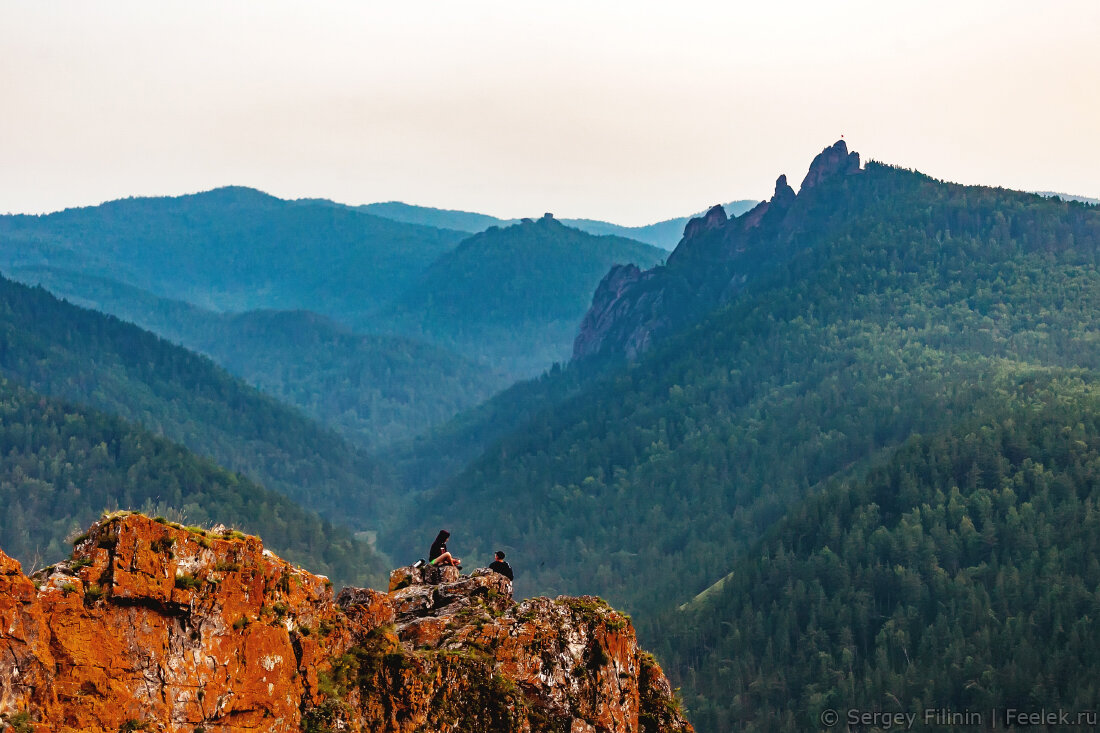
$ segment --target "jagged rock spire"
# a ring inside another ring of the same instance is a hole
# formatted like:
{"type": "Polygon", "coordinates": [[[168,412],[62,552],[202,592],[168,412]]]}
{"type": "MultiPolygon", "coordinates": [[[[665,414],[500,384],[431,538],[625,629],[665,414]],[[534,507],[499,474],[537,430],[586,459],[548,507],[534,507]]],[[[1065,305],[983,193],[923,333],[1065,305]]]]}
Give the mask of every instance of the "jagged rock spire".
{"type": "Polygon", "coordinates": [[[725,225],[728,220],[727,214],[721,205],[716,205],[711,208],[701,217],[692,218],[685,227],[684,238],[691,238],[697,236],[703,232],[719,228],[725,225]]]}
{"type": "Polygon", "coordinates": [[[799,194],[818,185],[823,181],[837,175],[851,175],[860,171],[860,158],[857,152],[849,153],[845,141],[841,139],[831,146],[826,148],[814,158],[801,185],[799,194]]]}

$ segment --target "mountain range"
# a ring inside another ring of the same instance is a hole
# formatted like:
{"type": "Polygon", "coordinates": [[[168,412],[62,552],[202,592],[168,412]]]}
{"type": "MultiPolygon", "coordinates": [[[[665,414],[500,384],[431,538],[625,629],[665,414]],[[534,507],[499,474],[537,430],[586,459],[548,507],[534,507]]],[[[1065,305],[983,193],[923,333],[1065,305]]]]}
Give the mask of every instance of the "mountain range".
{"type": "Polygon", "coordinates": [[[367,311],[402,292],[433,260],[465,238],[464,233],[404,224],[339,207],[289,203],[252,189],[229,187],[198,194],[171,198],[133,198],[41,216],[0,216],[0,266],[12,277],[23,267],[44,265],[115,280],[161,296],[219,311],[241,311],[260,308],[313,310],[341,321],[367,311]]]}
{"type": "MultiPolygon", "coordinates": [[[[36,540],[53,550],[86,474],[91,504],[109,501],[111,482],[125,483],[124,501],[151,505],[172,481],[172,469],[267,499],[227,498],[233,508],[289,498],[355,530],[377,532],[376,547],[390,557],[416,559],[442,526],[451,531],[451,552],[476,559],[502,548],[516,569],[516,594],[599,594],[632,614],[641,640],[663,659],[698,731],[814,729],[827,711],[886,705],[891,710],[1095,707],[1096,504],[1100,487],[1100,209],[1083,201],[954,183],[859,157],[840,141],[816,155],[797,190],[781,175],[770,198],[741,212],[716,206],[687,221],[672,253],[616,236],[596,236],[548,216],[503,225],[477,215],[390,204],[356,208],[318,201],[284,202],[241,188],[170,200],[137,200],[48,217],[0,217],[0,268],[201,350],[238,376],[135,327],[9,281],[0,281],[0,371],[10,381],[8,451],[28,465],[6,468],[9,496],[29,495],[20,515],[59,514],[35,533],[13,533],[26,554],[36,540]],[[171,458],[157,463],[134,445],[171,458]]],[[[290,509],[258,512],[272,527],[309,526],[284,542],[340,568],[359,552],[367,569],[379,567],[369,548],[333,523],[337,549],[321,549],[317,515],[291,516],[290,509]]],[[[163,502],[191,504],[181,482],[163,502]]]]}
{"type": "Polygon", "coordinates": [[[117,316],[216,361],[220,366],[271,396],[296,407],[358,446],[372,450],[417,435],[491,396],[508,384],[507,376],[437,346],[397,336],[356,333],[326,317],[307,311],[249,311],[239,314],[214,312],[189,303],[167,299],[108,279],[44,267],[20,269],[20,278],[65,296],[70,302],[117,316]]]}
{"type": "MultiPolygon", "coordinates": [[[[485,214],[420,206],[394,201],[361,205],[358,209],[397,221],[476,233],[482,232],[493,226],[503,227],[521,223],[521,219],[502,219],[485,214]]],[[[624,226],[600,220],[567,218],[559,220],[567,226],[596,235],[613,235],[645,243],[667,250],[673,249],[678,242],[688,221],[692,216],[669,219],[642,226],[624,226]]],[[[737,200],[724,205],[725,210],[732,215],[743,213],[758,203],[754,200],[737,200]]]]}
{"type": "Polygon", "coordinates": [[[568,361],[575,329],[589,304],[593,287],[612,264],[629,263],[651,266],[662,260],[666,253],[654,247],[611,235],[596,236],[566,226],[547,214],[541,218],[475,234],[431,264],[417,284],[377,316],[395,330],[445,346],[519,376],[537,375],[552,363],[568,361]]]}
{"type": "MultiPolygon", "coordinates": [[[[13,279],[48,287],[54,293],[131,320],[210,355],[231,369],[233,363],[188,328],[166,328],[165,318],[145,314],[181,311],[181,303],[214,313],[245,313],[255,310],[312,312],[361,335],[400,337],[402,341],[374,341],[379,363],[368,366],[370,372],[384,371],[388,344],[396,354],[419,350],[429,359],[482,362],[480,369],[505,377],[531,376],[568,357],[574,328],[588,306],[588,296],[610,264],[634,262],[647,268],[665,256],[661,249],[618,237],[590,235],[569,227],[529,227],[525,221],[478,235],[382,218],[362,210],[317,200],[284,201],[248,188],[228,187],[190,196],[122,200],[45,216],[0,216],[0,270],[13,279]],[[494,264],[492,287],[469,275],[481,269],[473,263],[483,255],[494,264]],[[531,287],[539,270],[553,278],[553,287],[531,287]],[[484,302],[490,291],[498,294],[498,303],[484,302]],[[403,343],[410,336],[422,344],[403,343]]],[[[417,431],[453,414],[443,410],[414,408],[408,418],[382,407],[374,418],[336,421],[360,437],[377,429],[383,436],[362,441],[373,445],[417,431]]],[[[418,377],[419,404],[467,405],[481,390],[455,390],[445,382],[430,386],[418,377]]],[[[397,377],[380,388],[400,394],[411,388],[397,377]]],[[[340,372],[341,355],[321,364],[322,373],[340,372]]],[[[209,315],[193,309],[185,319],[211,320],[209,315]]],[[[374,361],[359,348],[355,356],[374,361]]]]}
{"type": "Polygon", "coordinates": [[[372,521],[393,507],[395,492],[388,469],[290,407],[264,395],[229,374],[209,360],[119,319],[61,301],[41,288],[32,288],[0,278],[0,376],[48,397],[79,403],[137,424],[322,513],[346,521],[352,516],[362,523],[358,529],[375,528],[372,521]]]}
{"type": "MultiPolygon", "coordinates": [[[[649,269],[614,267],[597,290],[568,368],[492,399],[491,406],[420,442],[419,456],[446,455],[443,445],[465,445],[472,462],[433,474],[431,459],[406,464],[439,482],[383,543],[415,551],[406,541],[444,525],[474,553],[495,545],[531,561],[517,587],[554,593],[593,587],[636,615],[644,638],[690,639],[702,618],[678,609],[726,579],[739,562],[759,562],[769,528],[829,487],[868,475],[917,434],[956,436],[966,426],[1003,424],[1019,402],[1041,411],[1062,402],[1070,414],[1088,415],[1093,404],[1081,397],[1095,378],[1100,248],[1100,212],[1086,205],[998,189],[958,186],[876,162],[864,166],[841,142],[818,155],[797,193],[780,177],[773,198],[738,218],[714,208],[688,225],[684,238],[665,264],[649,269]],[[489,428],[490,419],[512,424],[503,434],[489,428]]],[[[709,644],[690,651],[672,642],[664,648],[682,660],[678,674],[701,731],[751,723],[750,730],[802,728],[808,720],[749,715],[697,672],[720,667],[717,650],[729,645],[720,629],[709,644]]],[[[880,634],[891,607],[864,634],[880,634]]],[[[1088,696],[1079,685],[1058,699],[1088,696]]]]}

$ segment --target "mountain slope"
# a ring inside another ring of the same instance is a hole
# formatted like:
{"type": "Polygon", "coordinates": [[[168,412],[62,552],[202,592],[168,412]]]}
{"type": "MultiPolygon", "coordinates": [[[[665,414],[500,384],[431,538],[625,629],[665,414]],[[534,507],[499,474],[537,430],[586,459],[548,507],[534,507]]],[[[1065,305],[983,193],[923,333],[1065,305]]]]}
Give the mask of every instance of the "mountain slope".
{"type": "Polygon", "coordinates": [[[495,228],[469,238],[433,263],[415,287],[406,292],[381,318],[402,333],[423,334],[469,355],[519,374],[532,374],[568,357],[572,334],[587,305],[591,290],[612,263],[636,262],[645,265],[659,261],[665,253],[650,246],[615,237],[596,237],[565,226],[547,215],[538,221],[527,220],[505,229],[495,228]]]}
{"type": "MultiPolygon", "coordinates": [[[[806,188],[781,219],[755,233],[755,250],[732,251],[730,260],[753,265],[732,276],[751,273],[715,312],[661,336],[631,365],[553,406],[491,447],[462,474],[441,486],[403,535],[421,538],[442,521],[452,530],[455,544],[496,544],[540,561],[519,580],[526,588],[562,592],[587,584],[634,612],[683,602],[724,574],[718,569],[816,485],[869,466],[914,432],[938,431],[969,415],[983,399],[997,400],[1006,381],[1037,368],[1100,368],[1095,342],[1100,332],[1100,211],[1023,194],[943,184],[911,172],[873,165],[858,175],[838,176],[806,188]]],[[[660,276],[692,297],[677,301],[668,285],[661,303],[676,306],[721,302],[730,270],[720,257],[726,239],[688,237],[660,276]],[[690,251],[710,242],[714,251],[690,251]]]]}
{"type": "Polygon", "coordinates": [[[99,518],[101,512],[121,508],[143,509],[151,513],[164,513],[201,526],[223,521],[248,531],[263,531],[274,548],[296,562],[308,563],[341,584],[375,582],[384,575],[382,563],[366,544],[355,540],[346,528],[335,526],[288,500],[125,421],[82,407],[50,399],[0,379],[0,500],[4,518],[0,525],[0,547],[30,568],[63,559],[71,551],[66,539],[99,518]]]}
{"type": "MultiPolygon", "coordinates": [[[[797,195],[781,175],[772,198],[742,216],[730,220],[719,206],[689,223],[684,238],[664,266],[645,271],[620,266],[606,274],[574,344],[574,358],[635,356],[669,333],[674,333],[731,300],[758,278],[773,275],[782,268],[820,266],[813,253],[831,253],[829,238],[841,233],[859,247],[872,243],[894,250],[886,272],[877,276],[885,285],[909,256],[897,241],[882,241],[887,234],[906,240],[917,238],[919,254],[926,254],[927,239],[977,237],[986,241],[993,251],[974,253],[980,261],[1046,249],[1071,255],[1079,238],[1086,247],[1080,254],[1089,259],[1097,228],[1096,211],[1086,206],[1054,200],[1046,207],[1037,196],[987,188],[946,186],[919,175],[907,176],[874,163],[861,170],[858,153],[849,153],[842,140],[815,157],[797,195]]],[[[954,274],[942,271],[937,277],[944,279],[954,274]]]]}
{"type": "Polygon", "coordinates": [[[250,383],[329,426],[354,443],[372,449],[422,433],[464,409],[471,408],[507,385],[506,377],[440,348],[399,337],[356,334],[312,313],[259,311],[225,317],[185,343],[208,355],[250,383]]]}
{"type": "Polygon", "coordinates": [[[216,310],[305,309],[319,312],[346,323],[402,292],[438,256],[459,243],[466,234],[400,223],[343,207],[283,201],[251,189],[231,187],[188,196],[128,199],[41,216],[0,216],[0,269],[46,265],[106,277],[166,297],[216,310]]]}
{"type": "Polygon", "coordinates": [[[493,226],[505,226],[518,223],[518,220],[503,220],[493,216],[479,213],[412,205],[397,201],[361,205],[356,208],[371,214],[401,222],[460,231],[470,234],[481,232],[493,226]]]}
{"type": "Polygon", "coordinates": [[[423,433],[466,408],[472,407],[507,385],[503,376],[441,348],[395,336],[357,334],[322,316],[307,312],[252,311],[240,314],[222,314],[157,296],[110,280],[56,269],[35,267],[18,269],[10,274],[23,282],[38,284],[79,305],[115,315],[213,359],[224,368],[268,394],[299,409],[362,448],[373,449],[423,433]]]}
{"type": "Polygon", "coordinates": [[[0,374],[44,394],[85,404],[122,417],[179,443],[333,518],[358,521],[377,518],[394,496],[388,474],[375,462],[291,409],[254,391],[206,359],[115,318],[64,303],[40,288],[34,289],[0,278],[0,374]]]}
{"type": "Polygon", "coordinates": [[[538,378],[520,381],[472,408],[459,413],[450,420],[414,438],[393,444],[379,455],[398,475],[400,484],[409,492],[418,492],[435,487],[456,475],[490,446],[511,433],[519,430],[540,413],[553,409],[584,390],[601,372],[598,365],[581,364],[565,369],[556,364],[538,378]]]}
{"type": "MultiPolygon", "coordinates": [[[[553,379],[564,386],[576,369],[590,369],[596,375],[488,445],[477,459],[422,499],[390,541],[412,553],[442,525],[452,532],[450,548],[460,555],[501,547],[517,569],[517,591],[560,593],[591,587],[634,614],[643,638],[661,639],[674,609],[723,594],[742,560],[775,523],[836,482],[858,481],[915,434],[939,434],[1003,415],[1000,411],[1039,389],[1057,404],[1063,390],[1045,383],[1092,390],[1100,372],[1100,212],[1090,207],[1009,191],[942,183],[917,173],[873,163],[861,169],[834,149],[811,173],[797,196],[782,180],[769,207],[730,221],[719,211],[695,221],[667,264],[624,283],[609,275],[595,299],[603,347],[593,349],[553,379]]],[[[768,718],[774,667],[753,667],[737,688],[756,686],[737,701],[723,684],[708,685],[707,671],[746,669],[726,654],[747,638],[732,631],[743,618],[698,635],[706,614],[694,617],[665,651],[676,655],[678,672],[705,731],[725,730],[760,719],[762,730],[802,729],[813,723],[791,717],[796,701],[768,718]]],[[[823,710],[832,676],[793,689],[804,706],[823,710]]],[[[777,645],[772,627],[753,628],[753,643],[777,645]]],[[[854,681],[884,693],[895,689],[879,679],[854,681]]],[[[799,616],[811,645],[820,629],[799,616]]],[[[1067,417],[1088,415],[1066,396],[1067,417]]],[[[1088,699],[1088,687],[1077,687],[1073,701],[1088,699]]],[[[773,612],[767,604],[751,608],[756,617],[773,612]]],[[[822,665],[801,658],[801,667],[817,672],[822,665]]],[[[787,670],[787,679],[807,680],[806,673],[787,670]]]]}
{"type": "Polygon", "coordinates": [[[1095,390],[1065,382],[1026,383],[989,418],[943,435],[911,440],[885,465],[861,480],[837,486],[795,508],[734,569],[720,589],[663,624],[663,658],[674,662],[700,730],[773,731],[815,728],[824,710],[880,709],[920,715],[925,709],[981,711],[974,728],[1014,727],[1002,717],[1007,710],[1060,709],[1075,712],[1092,710],[1096,697],[1098,629],[1092,621],[1100,588],[1100,514],[1100,401],[1095,390]],[[989,716],[1001,710],[999,724],[989,716]]]}

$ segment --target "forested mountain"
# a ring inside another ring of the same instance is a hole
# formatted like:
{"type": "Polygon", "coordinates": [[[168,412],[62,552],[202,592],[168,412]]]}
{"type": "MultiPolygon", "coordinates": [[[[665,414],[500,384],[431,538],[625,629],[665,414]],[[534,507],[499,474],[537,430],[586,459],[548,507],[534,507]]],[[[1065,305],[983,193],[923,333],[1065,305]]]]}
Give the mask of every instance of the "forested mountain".
{"type": "MultiPolygon", "coordinates": [[[[480,555],[500,546],[516,558],[518,593],[596,591],[635,613],[642,632],[658,637],[653,618],[690,600],[727,574],[771,525],[830,482],[861,477],[914,434],[938,433],[991,413],[1032,378],[1062,374],[1089,384],[1100,367],[1100,212],[1086,206],[1003,190],[945,184],[918,173],[873,163],[862,169],[844,152],[837,166],[813,168],[798,196],[782,181],[769,207],[730,221],[712,214],[693,225],[667,264],[619,292],[622,308],[603,311],[629,320],[632,329],[603,332],[614,348],[594,350],[603,372],[582,360],[538,388],[539,394],[564,396],[528,419],[520,405],[495,404],[498,414],[521,416],[522,426],[492,443],[468,468],[432,491],[389,539],[413,553],[442,525],[451,529],[453,551],[480,555]],[[619,334],[636,334],[647,328],[628,364],[619,334]],[[581,367],[594,369],[591,380],[558,391],[581,367]]],[[[708,699],[728,711],[727,698],[708,699]]]]}
{"type": "Polygon", "coordinates": [[[464,211],[412,205],[397,201],[366,204],[356,207],[365,212],[396,221],[461,231],[471,234],[481,232],[492,226],[508,226],[519,222],[516,220],[505,220],[489,215],[464,211]]]}
{"type": "Polygon", "coordinates": [[[910,440],[887,464],[862,479],[830,487],[793,510],[737,563],[720,589],[662,620],[661,654],[691,691],[686,700],[699,730],[785,731],[817,728],[823,711],[858,709],[910,712],[935,709],[980,711],[983,716],[974,729],[1008,728],[1004,710],[1061,709],[1072,713],[1095,710],[1100,676],[1100,630],[1094,622],[1100,585],[1100,404],[1096,391],[1073,380],[1052,381],[1043,376],[1021,379],[992,415],[945,434],[910,440]],[[1000,709],[999,724],[989,716],[1000,709]]]}
{"type": "Polygon", "coordinates": [[[333,525],[283,497],[196,456],[177,445],[115,417],[39,395],[0,378],[0,506],[4,507],[0,530],[0,548],[21,561],[26,571],[69,557],[68,539],[108,510],[131,508],[206,527],[219,522],[262,535],[271,549],[293,561],[318,569],[338,584],[378,583],[384,575],[383,563],[366,544],[353,539],[347,528],[333,525]]]}
{"type": "Polygon", "coordinates": [[[422,433],[467,408],[475,406],[509,383],[505,375],[429,344],[393,336],[357,334],[313,313],[260,311],[224,317],[205,332],[194,336],[188,345],[211,356],[235,374],[286,403],[293,404],[358,445],[375,448],[422,433]]]}
{"type": "Polygon", "coordinates": [[[41,288],[29,288],[0,277],[0,374],[44,394],[89,405],[133,422],[245,475],[326,515],[362,522],[379,517],[395,496],[388,473],[377,462],[353,450],[346,442],[284,405],[257,392],[204,358],[118,319],[62,302],[41,288]]]}
{"type": "Polygon", "coordinates": [[[453,419],[414,438],[396,443],[378,455],[397,472],[399,484],[411,494],[435,487],[458,473],[492,444],[522,427],[540,413],[552,409],[584,390],[602,372],[602,364],[583,363],[564,370],[557,364],[537,378],[518,382],[473,408],[460,413],[453,419]]]}
{"type": "Polygon", "coordinates": [[[440,257],[417,283],[380,316],[399,332],[420,335],[518,375],[536,374],[552,363],[567,359],[576,325],[587,307],[594,287],[612,264],[633,262],[646,267],[661,260],[665,253],[657,248],[617,237],[597,237],[566,226],[547,215],[538,220],[527,220],[506,228],[494,228],[465,240],[460,246],[440,257]]]}
{"type": "MultiPolygon", "coordinates": [[[[812,728],[814,713],[833,705],[895,698],[902,709],[1054,701],[1072,708],[1095,699],[1090,664],[1076,650],[1096,646],[1088,625],[1098,584],[1092,526],[1100,439],[1100,210],[1089,205],[999,189],[958,186],[858,157],[839,142],[817,156],[798,193],[780,176],[772,199],[733,219],[720,206],[689,222],[672,255],[627,240],[591,236],[547,217],[470,236],[406,267],[402,287],[347,313],[355,327],[426,338],[513,373],[534,374],[574,350],[574,361],[506,391],[419,438],[401,437],[387,452],[416,498],[382,531],[381,546],[398,557],[418,557],[441,526],[452,530],[451,550],[477,559],[503,547],[517,569],[517,594],[598,593],[635,614],[639,631],[672,662],[701,731],[812,728]],[[1044,573],[1054,580],[1049,593],[1024,587],[1027,578],[1044,573]]],[[[265,484],[350,521],[376,517],[394,494],[384,470],[196,357],[138,330],[1,281],[0,369],[34,388],[125,415],[239,470],[263,469],[265,484]]],[[[329,419],[379,374],[336,368],[337,354],[366,353],[374,343],[307,312],[217,315],[159,299],[145,316],[195,330],[238,369],[329,419]]],[[[107,271],[83,270],[82,249],[34,233],[23,217],[0,220],[0,248],[21,273],[82,282],[88,292],[138,298],[107,271]]],[[[385,368],[411,373],[448,357],[409,349],[385,368]]],[[[457,368],[447,389],[474,392],[480,383],[457,368]]],[[[301,209],[340,210],[330,203],[296,202],[301,209]]],[[[268,296],[254,279],[237,292],[268,296]]]]}
{"type": "Polygon", "coordinates": [[[890,177],[877,162],[862,171],[857,153],[849,153],[843,140],[815,157],[797,195],[782,175],[777,179],[774,196],[744,215],[730,219],[719,206],[687,224],[683,240],[664,265],[647,271],[617,266],[603,279],[575,342],[574,357],[637,355],[669,333],[674,333],[722,305],[733,301],[758,278],[772,277],[781,268],[821,266],[814,256],[831,237],[846,235],[857,246],[892,236],[899,239],[955,235],[988,239],[994,255],[1009,256],[1007,241],[1032,252],[1045,248],[1072,253],[1079,237],[1091,243],[1096,234],[1096,210],[1055,200],[1046,209],[1034,195],[984,188],[934,187],[918,177],[884,184],[890,177]]]}
{"type": "MultiPolygon", "coordinates": [[[[467,233],[395,221],[327,201],[284,201],[251,189],[232,187],[182,197],[129,199],[42,216],[0,216],[0,271],[23,282],[43,282],[63,297],[74,296],[102,308],[87,292],[110,290],[115,303],[109,310],[171,338],[178,337],[139,317],[151,295],[218,312],[262,310],[307,311],[321,314],[359,333],[413,337],[438,349],[391,341],[397,360],[415,353],[437,363],[444,357],[439,348],[485,362],[485,384],[500,385],[499,376],[533,375],[570,356],[568,346],[595,284],[611,264],[633,262],[647,268],[664,256],[661,250],[621,238],[591,236],[563,226],[509,227],[506,234],[478,234],[457,253],[453,252],[467,233]]],[[[453,406],[469,405],[483,390],[454,389],[480,379],[470,376],[447,377],[431,366],[413,378],[417,388],[445,409],[381,418],[388,440],[432,425],[453,406]]],[[[362,436],[373,429],[373,423],[351,416],[340,424],[362,436]]],[[[317,415],[326,409],[310,400],[297,400],[317,415]]],[[[459,371],[469,376],[474,369],[458,359],[459,371]]],[[[331,378],[327,367],[313,379],[331,378]]],[[[294,336],[273,334],[280,341],[294,336]]],[[[278,386],[279,394],[294,394],[278,386]]]]}
{"type": "Polygon", "coordinates": [[[253,311],[240,314],[215,313],[189,304],[158,297],[144,291],[103,278],[47,268],[25,268],[17,273],[23,281],[39,284],[77,304],[115,315],[207,356],[232,373],[275,398],[296,407],[360,447],[373,449],[422,433],[507,386],[506,376],[440,348],[396,336],[356,334],[323,316],[303,311],[253,311]]]}
{"type": "MultiPolygon", "coordinates": [[[[520,223],[519,219],[501,219],[484,214],[411,205],[395,201],[363,205],[357,208],[366,212],[398,221],[474,233],[482,232],[492,226],[510,226],[520,223]]],[[[624,226],[598,220],[586,219],[561,219],[564,225],[596,235],[612,235],[634,240],[668,250],[673,249],[683,234],[684,228],[691,217],[679,217],[641,226],[624,226]]],[[[723,205],[729,215],[738,215],[747,211],[759,202],[753,200],[738,200],[723,205]]]]}
{"type": "Polygon", "coordinates": [[[284,201],[248,188],[230,187],[188,196],[128,199],[41,216],[0,216],[0,269],[7,273],[18,268],[43,265],[108,278],[162,296],[217,310],[308,309],[348,324],[402,292],[441,254],[458,244],[467,234],[401,223],[331,204],[284,201]]]}

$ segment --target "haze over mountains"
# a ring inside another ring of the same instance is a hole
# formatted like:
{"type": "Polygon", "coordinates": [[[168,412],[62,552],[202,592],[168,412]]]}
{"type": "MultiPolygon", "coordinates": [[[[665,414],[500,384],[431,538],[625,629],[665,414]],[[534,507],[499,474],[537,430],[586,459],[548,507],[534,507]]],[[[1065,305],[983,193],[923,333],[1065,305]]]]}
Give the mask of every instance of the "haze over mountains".
{"type": "MultiPolygon", "coordinates": [[[[209,361],[126,324],[4,279],[0,366],[9,381],[8,451],[38,472],[9,468],[5,491],[36,498],[19,510],[57,512],[55,521],[13,541],[54,547],[68,517],[49,491],[79,504],[78,482],[48,461],[68,449],[102,504],[113,481],[128,482],[121,502],[158,502],[135,485],[173,486],[172,470],[244,492],[225,501],[235,512],[269,489],[352,529],[377,531],[377,551],[411,563],[441,526],[452,531],[451,549],[477,564],[503,548],[517,567],[516,593],[599,594],[633,615],[642,639],[667,663],[699,731],[817,728],[821,711],[896,700],[899,709],[1096,706],[1094,611],[1100,592],[1095,504],[1100,498],[1100,207],[1003,189],[952,184],[860,157],[840,141],[816,156],[798,190],[780,175],[771,198],[740,214],[718,206],[687,222],[673,252],[617,236],[598,236],[547,216],[502,226],[478,215],[388,204],[355,208],[314,201],[286,202],[245,189],[223,189],[193,197],[133,200],[43,217],[0,217],[0,270],[198,349],[270,395],[263,396],[209,361]],[[238,479],[168,443],[169,439],[250,478],[238,479]],[[140,462],[146,445],[172,460],[140,462]],[[71,430],[70,450],[55,436],[71,430]]],[[[331,550],[318,535],[319,518],[266,511],[272,526],[309,526],[286,541],[343,568],[356,552],[374,569],[373,552],[342,533],[331,550]]],[[[192,504],[183,481],[158,501],[192,504]]]]}
{"type": "Polygon", "coordinates": [[[633,261],[647,267],[664,256],[659,249],[621,238],[592,236],[571,228],[516,225],[465,241],[466,233],[393,221],[327,202],[286,202],[250,189],[224,188],[197,195],[159,199],[132,199],[49,215],[0,217],[0,268],[12,277],[45,287],[78,303],[123,317],[210,357],[258,387],[301,408],[361,446],[376,447],[420,433],[496,392],[518,376],[530,376],[569,356],[574,328],[588,304],[588,295],[610,264],[633,261]],[[478,271],[492,282],[469,277],[478,271]],[[495,269],[479,267],[485,257],[495,269]]]}
{"type": "Polygon", "coordinates": [[[568,361],[576,325],[590,302],[592,286],[612,265],[627,262],[649,267],[663,259],[663,250],[611,235],[596,236],[571,228],[546,215],[536,221],[526,220],[505,228],[493,228],[469,238],[431,264],[416,285],[379,313],[379,318],[405,334],[421,337],[523,376],[537,374],[554,362],[568,361]]]}
{"type": "MultiPolygon", "coordinates": [[[[483,214],[413,205],[395,201],[367,204],[355,208],[397,221],[476,233],[484,231],[493,226],[503,227],[521,223],[519,219],[506,220],[483,214]]],[[[614,235],[653,245],[668,250],[675,248],[691,216],[670,219],[642,226],[624,226],[602,221],[587,219],[561,219],[562,224],[596,235],[614,235]]],[[[739,200],[725,204],[724,208],[730,216],[735,216],[745,212],[758,203],[754,200],[739,200]]]]}
{"type": "Polygon", "coordinates": [[[1047,191],[1038,191],[1036,194],[1047,197],[1057,197],[1063,200],[1072,201],[1094,205],[1100,205],[1100,199],[1057,192],[1047,191]]]}
{"type": "Polygon", "coordinates": [[[289,203],[248,188],[229,187],[189,196],[127,199],[43,216],[0,216],[0,242],[7,271],[42,264],[119,281],[157,295],[221,311],[241,311],[260,308],[307,309],[345,321],[398,295],[432,261],[464,238],[464,233],[403,224],[338,207],[289,203]]]}
{"type": "Polygon", "coordinates": [[[110,280],[52,268],[27,268],[20,271],[22,277],[64,296],[73,303],[116,315],[212,359],[232,373],[338,431],[347,440],[364,448],[377,448],[394,441],[410,438],[491,396],[511,382],[504,374],[435,346],[396,336],[358,334],[326,317],[307,311],[250,311],[239,314],[213,312],[188,303],[171,300],[110,280]]]}
{"type": "Polygon", "coordinates": [[[63,302],[40,288],[32,288],[0,278],[0,375],[47,396],[83,404],[140,425],[332,517],[374,518],[392,506],[393,492],[387,469],[290,407],[257,392],[206,359],[121,320],[63,302]]]}
{"type": "MultiPolygon", "coordinates": [[[[645,633],[667,637],[666,653],[677,660],[694,721],[704,730],[747,729],[780,730],[817,725],[810,713],[845,696],[826,669],[811,678],[788,714],[735,698],[705,671],[737,670],[746,636],[710,629],[707,643],[694,643],[703,617],[676,610],[745,563],[767,563],[760,537],[810,497],[864,475],[918,433],[943,434],[944,446],[965,438],[974,425],[1005,424],[1020,404],[1041,411],[1057,403],[1087,416],[1097,361],[1100,212],[1087,206],[995,189],[951,185],[875,162],[863,168],[841,143],[822,152],[797,194],[782,178],[769,204],[733,220],[718,209],[695,221],[667,264],[651,269],[617,268],[602,283],[578,340],[578,362],[563,372],[502,394],[475,418],[422,443],[421,455],[446,455],[438,446],[479,445],[480,458],[436,488],[386,541],[396,544],[442,522],[480,553],[497,544],[515,555],[539,559],[518,582],[525,589],[552,593],[594,587],[637,615],[645,633]],[[485,421],[510,422],[516,426],[500,438],[485,421]]],[[[908,606],[906,596],[880,594],[860,622],[841,616],[826,630],[837,664],[854,666],[857,683],[885,649],[887,664],[868,681],[873,695],[898,694],[889,683],[906,658],[892,647],[886,622],[908,606]]],[[[995,474],[978,474],[970,485],[975,502],[967,520],[993,543],[995,520],[979,513],[981,492],[997,489],[995,474]]],[[[989,559],[975,554],[967,562],[939,563],[954,577],[994,583],[974,566],[989,559]]],[[[1021,665],[1023,657],[980,644],[977,666],[1021,665]]],[[[986,687],[990,705],[1017,701],[1018,686],[986,687]]],[[[1050,693],[1068,703],[1089,699],[1089,687],[1067,685],[1050,693]]],[[[953,552],[948,535],[926,539],[933,557],[953,552]]],[[[1095,582],[1067,564],[1068,581],[1095,590],[1095,582]]],[[[943,694],[951,701],[970,700],[962,680],[943,694]]],[[[902,703],[904,710],[934,698],[912,689],[902,703]]],[[[1030,434],[1018,438],[1044,456],[1043,438],[1030,434]]],[[[1036,631],[1034,646],[1063,643],[1036,631]]],[[[933,607],[941,600],[935,585],[925,590],[933,607]]],[[[1091,492],[1094,479],[1088,474],[1076,492],[1091,492]]],[[[754,671],[744,684],[775,676],[754,671]]],[[[762,644],[777,638],[754,630],[762,644]]]]}
{"type": "MultiPolygon", "coordinates": [[[[494,262],[507,279],[495,281],[494,287],[522,289],[531,275],[523,264],[533,256],[543,258],[529,264],[554,272],[566,289],[562,294],[551,288],[525,293],[544,301],[546,319],[579,319],[587,305],[587,296],[611,262],[651,265],[663,256],[660,250],[629,240],[591,236],[565,226],[544,237],[520,222],[505,229],[504,239],[477,237],[457,255],[444,258],[470,236],[465,232],[394,221],[325,201],[283,201],[251,189],[230,187],[183,197],[120,200],[92,208],[68,210],[45,216],[0,216],[0,265],[9,276],[31,282],[49,282],[57,289],[68,283],[75,288],[56,292],[88,300],[88,292],[116,283],[114,303],[124,291],[147,300],[148,295],[189,304],[217,312],[241,312],[255,309],[313,311],[361,333],[392,333],[408,329],[406,321],[396,324],[387,318],[398,302],[404,315],[434,293],[448,278],[445,309],[465,308],[464,300],[483,298],[483,283],[468,283],[447,267],[468,267],[461,256],[477,257],[476,247],[492,242],[494,262]],[[76,282],[97,277],[95,286],[76,282]]],[[[525,298],[517,298],[491,314],[509,334],[504,342],[530,349],[543,342],[541,334],[529,331],[549,324],[533,321],[526,332],[515,325],[531,318],[529,312],[510,313],[508,306],[524,307],[525,298]]],[[[528,357],[521,366],[508,361],[491,365],[496,371],[532,374],[567,356],[571,332],[537,362],[528,357]]],[[[459,340],[468,358],[497,357],[496,348],[502,345],[499,335],[459,340]]],[[[435,338],[439,345],[455,339],[435,338]]],[[[433,328],[421,334],[432,338],[433,328]]]]}

